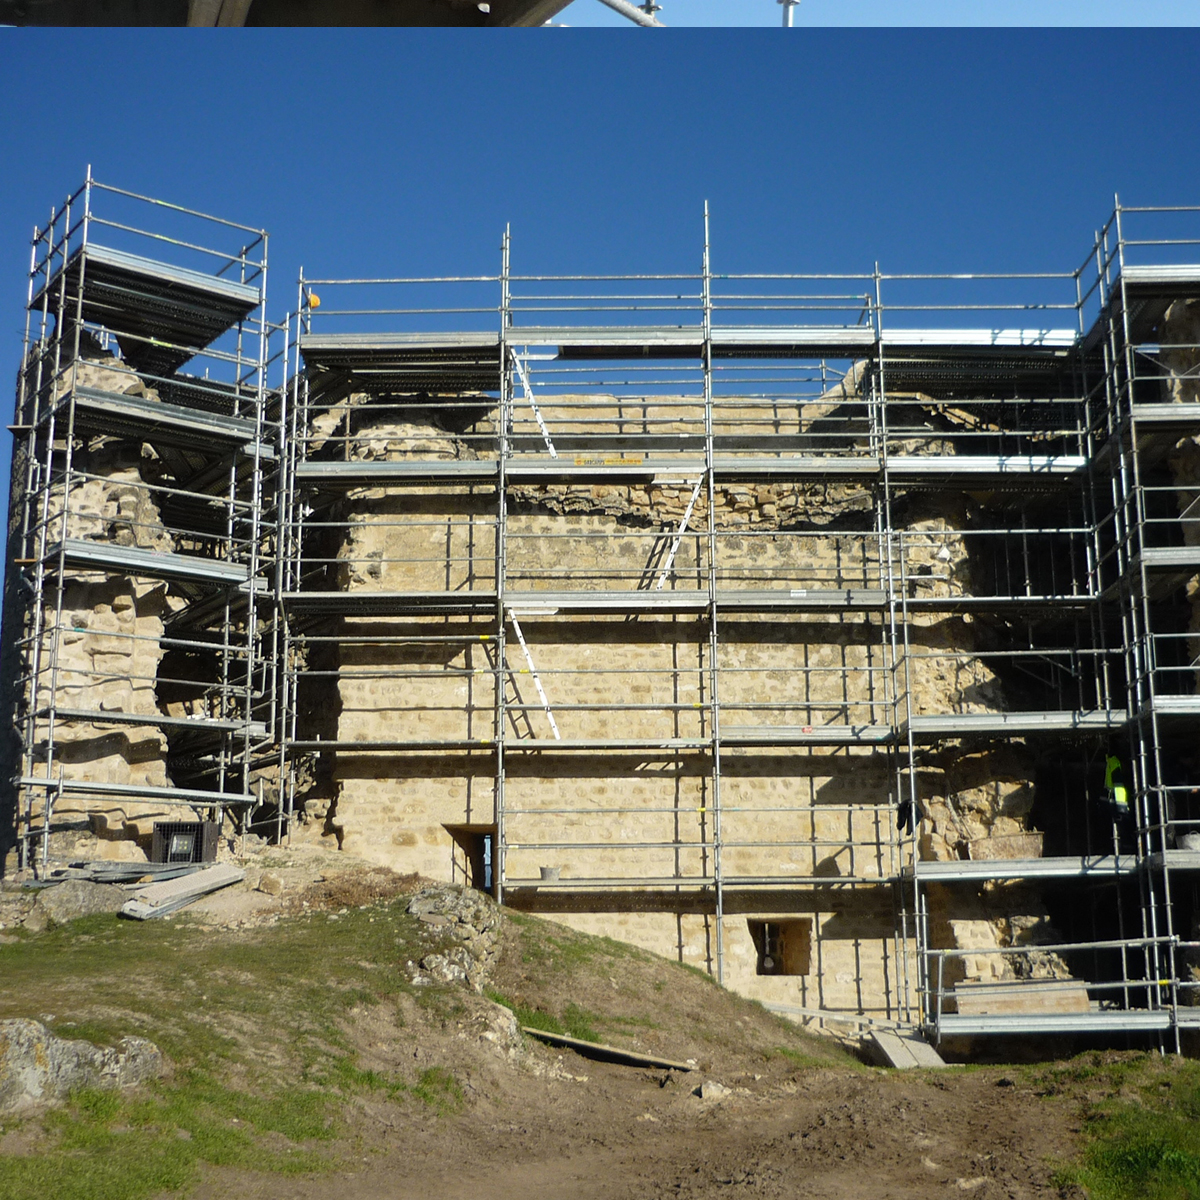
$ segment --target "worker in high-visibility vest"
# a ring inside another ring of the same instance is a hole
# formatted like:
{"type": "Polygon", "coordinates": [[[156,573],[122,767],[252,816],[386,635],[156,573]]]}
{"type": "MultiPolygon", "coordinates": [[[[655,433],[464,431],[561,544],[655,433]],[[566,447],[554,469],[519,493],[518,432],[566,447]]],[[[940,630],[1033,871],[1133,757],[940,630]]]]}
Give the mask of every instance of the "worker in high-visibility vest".
{"type": "Polygon", "coordinates": [[[1129,792],[1124,782],[1122,765],[1118,756],[1109,753],[1106,762],[1105,779],[1104,783],[1105,791],[1104,800],[1115,808],[1118,820],[1130,815],[1129,792]]]}

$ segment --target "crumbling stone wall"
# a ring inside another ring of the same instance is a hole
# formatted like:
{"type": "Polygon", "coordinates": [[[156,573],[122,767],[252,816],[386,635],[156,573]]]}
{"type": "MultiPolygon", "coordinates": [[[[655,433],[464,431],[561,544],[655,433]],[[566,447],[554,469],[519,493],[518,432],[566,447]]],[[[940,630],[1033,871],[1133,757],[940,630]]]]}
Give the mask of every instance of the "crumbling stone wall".
{"type": "MultiPolygon", "coordinates": [[[[509,737],[536,738],[542,753],[507,757],[507,876],[530,881],[548,864],[573,877],[664,881],[711,870],[711,764],[703,752],[558,756],[519,647],[510,633],[505,686],[514,711],[509,737]]],[[[894,664],[878,613],[836,611],[723,616],[717,674],[725,729],[774,721],[793,726],[890,723],[896,693],[908,691],[913,713],[986,713],[1006,707],[1001,682],[981,658],[978,626],[968,617],[916,616],[909,625],[914,657],[894,664]]],[[[893,765],[883,750],[812,748],[726,751],[722,759],[723,869],[727,875],[870,879],[892,875],[899,865],[892,844],[893,765]]],[[[563,738],[701,739],[708,736],[711,671],[707,627],[692,614],[539,619],[536,608],[519,619],[563,738]]],[[[327,685],[338,740],[452,741],[493,737],[495,643],[463,616],[432,620],[347,618],[337,681],[327,685]],[[354,634],[378,636],[461,635],[460,644],[354,643],[354,634]]],[[[550,592],[653,588],[693,494],[688,482],[526,485],[509,492],[507,581],[511,591],[550,592]]],[[[456,852],[446,825],[490,826],[494,810],[492,758],[487,753],[371,754],[326,751],[328,792],[311,796],[312,833],[334,834],[346,849],[403,870],[446,879],[456,852]]],[[[713,499],[721,588],[847,589],[886,586],[885,547],[873,531],[873,500],[865,489],[836,482],[717,486],[713,499]]],[[[496,523],[492,488],[458,486],[355,490],[344,501],[345,535],[336,553],[338,584],[349,591],[487,591],[495,587],[496,523]]],[[[1000,855],[1039,854],[1028,830],[1034,775],[1033,757],[1019,741],[995,748],[945,745],[920,763],[919,851],[929,859],[1000,855]]],[[[725,917],[726,980],[762,999],[882,1011],[900,976],[892,905],[841,891],[812,913],[815,953],[812,977],[761,977],[744,915],[725,917]]],[[[913,596],[970,594],[972,567],[964,501],[948,492],[909,501],[904,575],[913,596]]],[[[1029,890],[935,897],[934,944],[989,949],[1053,940],[1044,909],[1029,890]]],[[[351,441],[338,443],[351,459],[458,459],[476,456],[476,442],[457,436],[431,404],[427,422],[372,414],[368,398],[355,397],[351,441]]],[[[563,917],[582,928],[611,933],[700,965],[712,965],[716,928],[704,914],[573,913],[563,917]]],[[[664,588],[707,593],[708,495],[702,488],[664,588]]],[[[1031,961],[984,954],[961,964],[964,979],[1017,978],[1031,961]]],[[[667,403],[654,433],[693,432],[694,413],[667,403]]],[[[620,401],[589,398],[584,415],[598,431],[612,428],[620,401]]],[[[1036,970],[1064,975],[1063,964],[1045,955],[1036,970]]],[[[570,415],[576,433],[587,424],[577,407],[570,415]]],[[[486,413],[470,433],[489,429],[486,413]]]]}
{"type": "MultiPolygon", "coordinates": [[[[47,708],[52,687],[57,707],[145,717],[160,715],[156,692],[165,618],[184,602],[159,581],[70,568],[65,572],[60,621],[56,587],[46,586],[40,644],[25,653],[24,670],[31,670],[35,654],[39,661],[39,690],[33,701],[36,712],[47,708]]],[[[75,448],[70,491],[60,485],[50,487],[42,517],[47,523],[47,546],[54,546],[62,537],[160,551],[174,550],[173,539],[163,526],[151,486],[157,465],[151,447],[102,436],[75,448]]],[[[59,717],[54,727],[54,777],[102,783],[170,787],[166,763],[168,741],[160,726],[59,717]]],[[[124,819],[161,810],[152,805],[83,798],[67,794],[55,802],[56,821],[93,815],[99,830],[119,830],[124,819]]],[[[157,398],[138,378],[100,359],[75,363],[75,384],[119,393],[157,398]]],[[[34,742],[44,755],[49,733],[47,719],[38,717],[34,742]]],[[[33,612],[26,613],[26,631],[32,632],[33,612]]]]}

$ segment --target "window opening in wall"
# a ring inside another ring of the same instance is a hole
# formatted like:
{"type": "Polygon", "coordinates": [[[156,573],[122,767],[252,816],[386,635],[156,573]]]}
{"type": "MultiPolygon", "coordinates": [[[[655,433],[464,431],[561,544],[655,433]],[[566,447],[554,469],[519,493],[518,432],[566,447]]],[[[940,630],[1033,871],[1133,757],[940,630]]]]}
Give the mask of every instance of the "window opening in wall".
{"type": "Polygon", "coordinates": [[[748,920],[748,928],[757,952],[757,975],[806,975],[810,973],[812,932],[812,920],[807,918],[774,921],[762,920],[748,920]]]}
{"type": "Polygon", "coordinates": [[[444,825],[455,844],[454,864],[456,877],[461,874],[469,887],[492,894],[494,888],[494,874],[496,825],[444,825]]]}

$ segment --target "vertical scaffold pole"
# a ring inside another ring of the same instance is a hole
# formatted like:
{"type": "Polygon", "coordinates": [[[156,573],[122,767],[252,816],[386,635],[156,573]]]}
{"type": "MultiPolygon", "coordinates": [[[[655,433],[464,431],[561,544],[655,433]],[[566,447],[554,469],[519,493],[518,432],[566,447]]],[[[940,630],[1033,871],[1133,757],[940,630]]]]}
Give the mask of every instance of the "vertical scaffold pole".
{"type": "Polygon", "coordinates": [[[721,753],[718,679],[717,542],[715,524],[715,499],[713,427],[712,356],[712,312],[709,208],[706,200],[704,207],[704,238],[702,292],[703,318],[703,378],[705,429],[705,474],[707,481],[708,515],[707,529],[708,551],[709,665],[711,760],[711,833],[713,845],[712,861],[715,897],[717,979],[720,984],[724,982],[724,939],[723,935],[724,893],[721,821],[721,753]]]}
{"type": "Polygon", "coordinates": [[[510,269],[511,229],[506,225],[502,241],[499,354],[498,458],[495,551],[496,604],[494,617],[495,633],[494,691],[495,714],[494,723],[495,756],[494,809],[496,832],[493,854],[494,897],[498,904],[503,904],[507,862],[505,821],[506,783],[505,745],[507,714],[505,695],[506,625],[504,613],[505,582],[507,567],[507,468],[510,451],[509,437],[512,405],[512,356],[509,349],[510,309],[510,269]]]}

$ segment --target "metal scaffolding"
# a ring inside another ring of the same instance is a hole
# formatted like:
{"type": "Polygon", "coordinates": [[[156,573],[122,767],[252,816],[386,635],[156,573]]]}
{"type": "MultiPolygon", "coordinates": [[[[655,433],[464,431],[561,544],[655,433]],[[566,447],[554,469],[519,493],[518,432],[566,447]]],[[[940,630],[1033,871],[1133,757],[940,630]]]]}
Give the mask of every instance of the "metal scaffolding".
{"type": "Polygon", "coordinates": [[[1198,566],[1194,549],[1176,546],[1181,518],[1152,516],[1132,458],[1141,449],[1197,428],[1191,412],[1160,402],[1128,415],[1132,379],[1151,370],[1125,314],[1200,292],[1200,268],[1137,273],[1124,260],[1120,208],[1082,269],[1058,276],[714,275],[706,238],[700,274],[625,277],[514,275],[507,233],[497,277],[302,281],[293,331],[284,614],[290,793],[344,756],[387,764],[453,754],[492,786],[462,829],[487,830],[494,839],[489,886],[507,904],[553,911],[676,911],[713,917],[712,970],[722,975],[724,916],[741,912],[813,912],[854,890],[886,894],[895,914],[887,1012],[942,1034],[1042,1029],[1169,1031],[1187,1024],[1169,877],[1192,861],[1176,844],[1186,818],[1163,818],[1162,753],[1166,671],[1175,721],[1196,710],[1188,635],[1154,629],[1151,612],[1179,614],[1179,590],[1198,566]],[[937,755],[1013,743],[1081,764],[1127,738],[1137,793],[1137,845],[1119,846],[1084,794],[1061,797],[1070,814],[1052,857],[926,862],[920,846],[921,773],[937,755]],[[1001,888],[1027,881],[1104,893],[1089,934],[1073,928],[1071,942],[947,949],[932,930],[930,887],[951,907],[956,887],[1001,888]],[[757,803],[739,784],[766,757],[816,752],[852,771],[883,756],[891,783],[819,809],[800,792],[775,806],[757,803]],[[1004,1012],[1004,986],[954,987],[954,960],[992,956],[1023,968],[1037,953],[1069,963],[1088,1012],[1062,1013],[1054,990],[1030,988],[1019,1021],[1004,1012]],[[717,519],[718,497],[778,484],[831,487],[850,516],[821,529],[803,515],[760,529],[717,519]],[[376,676],[405,696],[388,739],[346,738],[303,695],[331,681],[367,688],[376,676]],[[609,649],[672,638],[674,661],[642,670],[638,695],[614,691],[629,665],[566,663],[558,649],[584,627],[609,649]],[[674,782],[637,805],[578,800],[588,775],[631,761],[674,782]],[[595,489],[640,488],[674,506],[674,520],[587,527],[595,489]],[[1005,700],[926,712],[914,699],[925,672],[962,672],[971,687],[1002,678],[1005,700]],[[357,497],[393,497],[371,526],[420,536],[429,558],[346,544],[357,497]],[[773,671],[772,648],[829,641],[854,642],[841,661],[773,671]],[[537,876],[529,864],[579,852],[610,866],[570,878],[537,876]],[[929,494],[961,496],[966,519],[952,527],[922,519],[929,494]],[[967,648],[947,646],[935,630],[949,621],[977,622],[988,634],[967,648]],[[661,837],[611,838],[635,806],[643,831],[661,819],[661,837]],[[429,419],[447,436],[422,446],[415,430],[429,419]],[[794,546],[762,566],[761,539],[794,546]],[[896,831],[906,807],[919,815],[910,836],[896,831]],[[537,520],[554,500],[559,521],[537,520]],[[954,568],[966,552],[972,578],[954,568]]]}
{"type": "Polygon", "coordinates": [[[933,1037],[1058,1033],[1150,1039],[1175,1048],[1200,1011],[1200,766],[1196,760],[1200,472],[1180,450],[1200,434],[1200,335],[1170,306],[1200,298],[1200,266],[1179,265],[1200,211],[1117,208],[1079,270],[1055,275],[723,274],[713,270],[706,217],[699,271],[636,276],[515,274],[506,231],[497,274],[452,278],[302,279],[277,356],[265,304],[266,236],[233,225],[240,247],[197,271],[198,238],[150,233],[92,212],[97,196],[142,200],[89,181],[33,240],[29,328],[18,396],[6,632],[23,762],[15,772],[26,863],[64,794],[172,803],[272,821],[279,837],[303,817],[341,838],[337,806],[348,787],[423,786],[446,798],[447,867],[514,908],[563,913],[670,914],[703,922],[708,968],[726,977],[730,921],[747,921],[761,960],[777,958],[777,921],[811,917],[817,969],[797,1011],[858,1012],[921,1025],[933,1037]],[[151,707],[100,703],[113,666],[99,653],[79,679],[72,589],[106,580],[168,589],[161,631],[126,635],[152,643],[151,707]],[[79,730],[153,725],[168,743],[164,787],[90,780],[69,761],[79,730]],[[1027,783],[1030,828],[989,839],[957,810],[950,774],[989,755],[1027,783]],[[876,931],[870,1004],[831,998],[821,917],[852,911],[876,931]],[[145,445],[155,460],[113,516],[95,498],[115,478],[105,448],[145,445]],[[1099,803],[1105,762],[1116,757],[1128,772],[1131,818],[1099,803]],[[954,924],[1036,912],[1038,918],[980,946],[954,924]],[[150,236],[161,255],[139,258],[127,242],[150,236]]]}
{"type": "Polygon", "coordinates": [[[268,333],[265,319],[267,240],[265,233],[88,179],[33,234],[24,351],[17,387],[5,617],[5,674],[21,747],[13,781],[21,866],[32,866],[37,846],[45,862],[56,808],[69,798],[137,811],[178,805],[218,817],[228,810],[244,821],[260,801],[254,790],[256,760],[274,743],[274,485],[267,485],[278,448],[278,424],[267,415],[268,333]],[[160,784],[116,778],[96,766],[117,731],[150,726],[165,737],[165,774],[160,784]],[[136,620],[157,589],[154,617],[136,620]],[[115,614],[109,628],[92,609],[115,614]]]}

